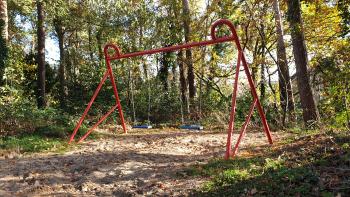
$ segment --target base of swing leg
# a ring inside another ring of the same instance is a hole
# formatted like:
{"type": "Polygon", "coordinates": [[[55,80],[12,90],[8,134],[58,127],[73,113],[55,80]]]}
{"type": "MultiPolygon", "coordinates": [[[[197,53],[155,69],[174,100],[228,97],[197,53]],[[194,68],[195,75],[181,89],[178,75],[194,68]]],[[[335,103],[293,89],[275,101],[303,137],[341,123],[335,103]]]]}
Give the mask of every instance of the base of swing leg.
{"type": "Polygon", "coordinates": [[[181,124],[180,129],[195,130],[202,130],[205,128],[203,126],[199,125],[182,125],[181,124]]]}
{"type": "Polygon", "coordinates": [[[136,125],[131,127],[134,129],[152,129],[152,126],[150,125],[136,125]]]}

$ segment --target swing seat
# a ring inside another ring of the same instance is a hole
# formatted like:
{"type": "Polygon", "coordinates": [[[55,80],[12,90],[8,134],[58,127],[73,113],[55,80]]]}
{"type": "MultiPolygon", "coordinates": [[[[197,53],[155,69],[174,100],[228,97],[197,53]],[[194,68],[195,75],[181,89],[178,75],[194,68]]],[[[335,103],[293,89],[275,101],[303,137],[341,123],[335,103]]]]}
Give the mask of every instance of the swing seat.
{"type": "Polygon", "coordinates": [[[204,129],[203,126],[199,125],[182,125],[181,124],[180,129],[195,130],[203,130],[204,129]]]}
{"type": "Polygon", "coordinates": [[[136,125],[131,127],[134,129],[152,129],[152,126],[150,125],[136,125]]]}

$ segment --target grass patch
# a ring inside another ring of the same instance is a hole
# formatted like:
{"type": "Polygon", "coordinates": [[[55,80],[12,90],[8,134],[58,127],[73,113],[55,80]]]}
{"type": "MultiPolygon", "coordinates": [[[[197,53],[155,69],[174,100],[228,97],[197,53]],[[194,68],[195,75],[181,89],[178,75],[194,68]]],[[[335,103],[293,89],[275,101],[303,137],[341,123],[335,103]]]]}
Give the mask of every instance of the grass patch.
{"type": "MultiPolygon", "coordinates": [[[[55,126],[44,126],[42,127],[38,127],[34,132],[30,133],[22,133],[18,135],[0,137],[0,149],[10,151],[14,151],[22,153],[30,153],[47,151],[64,152],[69,148],[68,143],[68,138],[74,128],[55,126]]],[[[81,128],[77,134],[77,137],[81,137],[87,130],[86,128],[81,128]]],[[[96,138],[97,136],[96,134],[92,134],[91,137],[96,138]]]]}
{"type": "Polygon", "coordinates": [[[314,130],[300,137],[288,138],[288,143],[282,142],[271,149],[263,151],[263,156],[239,157],[232,160],[213,160],[206,164],[192,166],[185,171],[187,176],[199,176],[209,178],[209,181],[204,184],[200,190],[194,192],[192,196],[335,196],[339,194],[343,196],[350,193],[350,155],[349,142],[350,138],[348,133],[340,132],[341,133],[317,132],[314,130]]]}
{"type": "Polygon", "coordinates": [[[0,147],[1,149],[10,150],[14,150],[23,153],[28,152],[30,153],[35,152],[39,152],[51,150],[62,151],[66,150],[68,148],[67,143],[67,142],[62,139],[56,138],[48,138],[41,136],[43,135],[31,134],[24,134],[20,136],[9,136],[0,138],[0,147]]]}

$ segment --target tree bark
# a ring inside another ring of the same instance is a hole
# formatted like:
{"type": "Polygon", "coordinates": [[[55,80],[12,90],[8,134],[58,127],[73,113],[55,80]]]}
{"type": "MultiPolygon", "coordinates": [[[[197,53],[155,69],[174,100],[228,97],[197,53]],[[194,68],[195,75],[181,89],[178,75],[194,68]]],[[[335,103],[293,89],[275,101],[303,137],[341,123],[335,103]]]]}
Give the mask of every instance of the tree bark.
{"type": "Polygon", "coordinates": [[[65,100],[67,96],[67,91],[65,73],[65,69],[66,71],[65,65],[65,61],[64,42],[64,36],[65,32],[63,27],[62,25],[62,21],[58,19],[55,19],[54,22],[55,29],[58,39],[59,47],[60,59],[60,63],[58,72],[59,82],[59,96],[60,106],[63,110],[66,106],[66,104],[65,100]]]}
{"type": "Polygon", "coordinates": [[[1,32],[1,35],[3,39],[7,42],[8,42],[8,15],[7,4],[7,0],[0,0],[0,20],[4,21],[3,22],[3,28],[1,32]]]}
{"type": "Polygon", "coordinates": [[[263,40],[261,46],[261,59],[262,59],[260,67],[260,73],[261,77],[260,86],[260,100],[263,105],[265,97],[266,89],[266,85],[265,87],[266,82],[265,77],[265,50],[266,46],[265,39],[266,41],[265,32],[265,28],[264,24],[261,24],[261,31],[263,38],[262,38],[263,40]]]}
{"type": "MultiPolygon", "coordinates": [[[[189,94],[189,98],[192,99],[196,96],[195,80],[193,65],[192,58],[192,53],[190,49],[186,49],[186,63],[188,71],[187,73],[188,77],[189,94]]],[[[183,8],[183,25],[184,29],[185,43],[190,42],[190,31],[191,33],[190,26],[190,13],[189,4],[188,0],[182,0],[183,8]]]]}
{"type": "MultiPolygon", "coordinates": [[[[260,86],[260,100],[262,104],[264,103],[263,100],[264,102],[266,92],[266,88],[265,84],[266,86],[265,72],[266,68],[265,63],[265,61],[264,59],[260,66],[260,73],[261,77],[260,86]]],[[[265,60],[265,50],[263,49],[262,49],[262,55],[265,60]]]]}
{"type": "Polygon", "coordinates": [[[279,0],[274,0],[273,2],[275,22],[276,27],[277,39],[277,61],[279,82],[280,92],[280,100],[283,113],[282,125],[285,125],[286,119],[286,114],[288,109],[289,117],[290,121],[295,121],[295,115],[294,111],[295,111],[294,99],[291,82],[286,54],[286,50],[285,45],[283,38],[284,34],[283,31],[283,27],[280,10],[279,4],[279,0]]]}
{"type": "Polygon", "coordinates": [[[96,35],[97,45],[98,50],[99,62],[100,62],[99,65],[101,65],[103,60],[104,60],[104,56],[102,48],[102,37],[103,29],[99,29],[101,30],[98,30],[96,35]]]}
{"type": "Polygon", "coordinates": [[[293,50],[295,60],[297,80],[300,98],[301,105],[303,112],[303,119],[306,126],[313,123],[314,121],[318,121],[319,119],[317,108],[314,100],[312,90],[310,85],[308,73],[307,69],[308,65],[308,58],[303,27],[303,24],[301,15],[301,11],[300,0],[288,0],[287,2],[288,6],[288,10],[287,19],[290,24],[292,40],[293,50]]]}
{"type": "Polygon", "coordinates": [[[159,72],[159,77],[163,85],[164,90],[167,91],[168,91],[168,83],[169,67],[169,59],[170,53],[168,52],[164,52],[162,53],[161,66],[159,72]]]}
{"type": "Polygon", "coordinates": [[[179,68],[179,74],[180,74],[179,78],[180,82],[181,100],[183,104],[186,108],[186,110],[189,114],[189,107],[187,99],[187,86],[186,82],[184,66],[183,61],[183,52],[181,51],[179,51],[177,55],[177,61],[179,68]]]}
{"type": "Polygon", "coordinates": [[[3,78],[6,62],[6,61],[8,57],[8,49],[7,45],[8,41],[8,19],[7,4],[7,0],[0,0],[0,86],[4,85],[3,84],[3,78]]]}
{"type": "Polygon", "coordinates": [[[42,2],[38,0],[37,0],[36,5],[37,3],[37,28],[38,48],[38,77],[37,81],[38,85],[38,91],[37,100],[38,108],[44,108],[46,107],[45,88],[45,75],[46,71],[45,66],[45,31],[44,22],[45,18],[44,13],[44,7],[42,2]]]}
{"type": "Polygon", "coordinates": [[[255,42],[253,54],[253,60],[254,64],[251,65],[252,73],[251,72],[253,82],[255,83],[253,84],[257,84],[257,77],[258,67],[256,63],[255,63],[260,52],[259,43],[259,39],[257,38],[255,42]]]}

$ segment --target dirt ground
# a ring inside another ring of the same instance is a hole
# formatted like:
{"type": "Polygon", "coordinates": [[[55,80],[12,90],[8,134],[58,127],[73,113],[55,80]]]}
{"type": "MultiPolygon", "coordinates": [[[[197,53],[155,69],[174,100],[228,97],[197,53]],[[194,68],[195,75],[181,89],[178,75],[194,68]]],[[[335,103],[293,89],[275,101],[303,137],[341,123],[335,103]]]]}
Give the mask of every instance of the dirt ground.
{"type": "MultiPolygon", "coordinates": [[[[194,164],[205,163],[212,159],[224,157],[227,134],[223,131],[221,132],[199,131],[201,132],[178,130],[157,130],[137,131],[133,130],[128,135],[119,135],[107,139],[89,140],[65,153],[43,153],[0,158],[0,196],[130,196],[187,196],[191,190],[199,188],[206,179],[187,176],[181,176],[186,168],[194,164]]],[[[253,149],[257,146],[267,144],[267,139],[262,131],[249,132],[249,129],[240,147],[241,153],[246,149],[253,149]]],[[[282,137],[280,133],[273,133],[273,138],[277,140],[282,137]]],[[[233,134],[234,143],[238,135],[233,134]]]]}

